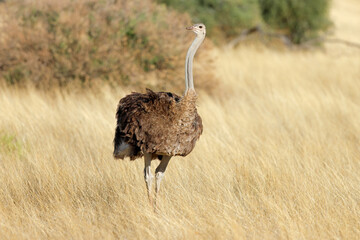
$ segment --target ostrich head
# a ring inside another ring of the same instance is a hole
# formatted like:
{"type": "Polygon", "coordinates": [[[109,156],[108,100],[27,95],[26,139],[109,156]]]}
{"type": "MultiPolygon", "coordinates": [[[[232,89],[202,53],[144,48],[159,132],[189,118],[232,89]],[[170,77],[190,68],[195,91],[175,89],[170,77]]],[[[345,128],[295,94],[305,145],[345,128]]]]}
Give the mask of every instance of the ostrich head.
{"type": "Polygon", "coordinates": [[[185,28],[188,30],[192,30],[196,35],[200,35],[201,37],[201,35],[205,36],[206,32],[206,28],[204,24],[200,23],[196,24],[193,24],[195,25],[185,28]]]}

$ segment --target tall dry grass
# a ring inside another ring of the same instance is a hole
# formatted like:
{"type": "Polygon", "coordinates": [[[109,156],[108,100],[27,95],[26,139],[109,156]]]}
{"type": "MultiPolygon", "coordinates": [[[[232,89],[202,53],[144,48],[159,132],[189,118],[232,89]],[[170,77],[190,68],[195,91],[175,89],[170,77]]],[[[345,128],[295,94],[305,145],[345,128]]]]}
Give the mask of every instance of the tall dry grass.
{"type": "Polygon", "coordinates": [[[194,151],[186,158],[175,157],[170,161],[159,197],[159,210],[156,214],[148,203],[143,175],[143,161],[114,161],[112,157],[112,141],[115,124],[114,115],[117,101],[130,90],[104,86],[96,91],[67,93],[59,91],[47,93],[31,89],[19,90],[2,87],[0,91],[0,239],[7,239],[185,239],[358,239],[360,235],[360,72],[360,50],[331,45],[322,50],[311,52],[280,52],[253,46],[242,47],[236,50],[223,50],[216,53],[217,72],[222,81],[216,95],[210,96],[203,92],[199,93],[199,111],[204,121],[204,132],[194,151]]]}

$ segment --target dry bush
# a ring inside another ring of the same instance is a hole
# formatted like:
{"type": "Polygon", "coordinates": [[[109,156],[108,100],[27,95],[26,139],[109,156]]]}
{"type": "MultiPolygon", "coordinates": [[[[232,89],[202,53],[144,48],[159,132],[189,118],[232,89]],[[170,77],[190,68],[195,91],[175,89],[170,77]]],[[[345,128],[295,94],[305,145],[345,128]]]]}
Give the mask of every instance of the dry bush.
{"type": "MultiPolygon", "coordinates": [[[[0,79],[10,84],[24,85],[30,82],[41,88],[47,88],[53,86],[81,85],[86,86],[107,82],[138,88],[150,87],[158,89],[183,90],[184,61],[187,48],[194,35],[186,31],[185,27],[191,24],[188,16],[157,5],[148,0],[144,1],[96,1],[90,0],[72,1],[68,0],[62,1],[40,0],[42,1],[13,1],[0,4],[0,11],[4,13],[2,31],[4,33],[0,47],[0,79]],[[149,75],[156,80],[148,83],[149,75]]],[[[197,71],[199,81],[205,81],[209,85],[215,79],[205,71],[197,71]]],[[[203,55],[201,59],[204,64],[209,63],[209,56],[203,55]]]]}

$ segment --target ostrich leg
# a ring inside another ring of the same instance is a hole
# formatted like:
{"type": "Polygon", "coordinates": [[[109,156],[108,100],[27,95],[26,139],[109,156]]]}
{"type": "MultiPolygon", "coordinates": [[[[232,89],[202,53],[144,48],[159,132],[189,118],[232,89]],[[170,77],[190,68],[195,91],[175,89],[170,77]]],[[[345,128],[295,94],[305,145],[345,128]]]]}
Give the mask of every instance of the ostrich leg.
{"type": "Polygon", "coordinates": [[[157,195],[160,189],[160,185],[161,181],[164,176],[165,171],[169,162],[171,158],[171,156],[163,156],[161,161],[157,168],[156,167],[155,176],[156,180],[155,193],[155,207],[156,205],[156,201],[157,195]]]}
{"type": "Polygon", "coordinates": [[[150,203],[152,203],[151,192],[151,188],[152,184],[153,176],[151,173],[151,165],[152,155],[147,153],[144,153],[145,166],[144,171],[144,177],[146,184],[148,196],[150,203]]]}

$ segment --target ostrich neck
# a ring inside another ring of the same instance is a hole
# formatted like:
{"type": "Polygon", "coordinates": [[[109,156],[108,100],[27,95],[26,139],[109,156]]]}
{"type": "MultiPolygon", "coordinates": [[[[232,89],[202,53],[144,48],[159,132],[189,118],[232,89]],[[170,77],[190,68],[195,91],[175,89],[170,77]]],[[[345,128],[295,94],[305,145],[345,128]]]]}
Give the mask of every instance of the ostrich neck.
{"type": "Polygon", "coordinates": [[[205,34],[200,34],[198,35],[197,35],[189,48],[186,56],[185,69],[185,83],[186,87],[185,94],[187,93],[189,89],[196,90],[194,89],[193,74],[193,60],[196,52],[199,47],[203,41],[205,37],[205,34]]]}

